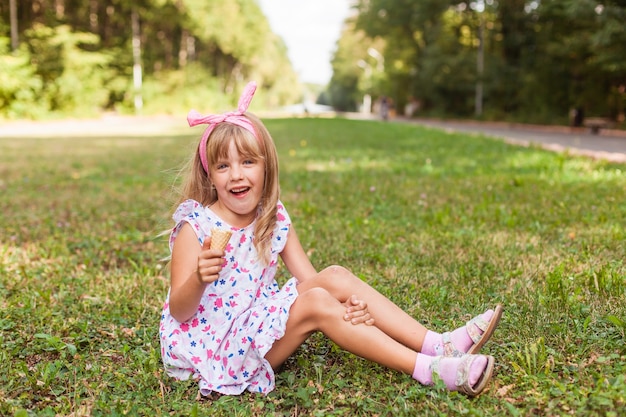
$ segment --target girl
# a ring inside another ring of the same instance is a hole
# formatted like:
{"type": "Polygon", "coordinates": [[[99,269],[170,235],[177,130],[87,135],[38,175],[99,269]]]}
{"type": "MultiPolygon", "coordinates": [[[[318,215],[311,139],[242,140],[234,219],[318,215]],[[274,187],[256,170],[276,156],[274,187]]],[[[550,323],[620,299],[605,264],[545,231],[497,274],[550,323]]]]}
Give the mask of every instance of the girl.
{"type": "Polygon", "coordinates": [[[160,322],[161,351],[167,374],[179,379],[198,378],[201,394],[208,395],[213,391],[225,394],[239,394],[246,390],[268,394],[274,387],[274,372],[313,332],[320,331],[341,347],[357,355],[409,375],[424,385],[432,385],[434,373],[450,388],[474,397],[483,390],[492,376],[494,357],[476,354],[492,334],[502,316],[502,306],[487,311],[451,333],[440,334],[428,330],[377,291],[342,267],[332,266],[318,273],[312,265],[301,246],[287,211],[279,199],[278,164],[275,146],[269,133],[259,119],[246,111],[256,88],[253,82],[246,87],[235,112],[204,117],[193,111],[188,116],[189,125],[208,124],[190,166],[191,171],[183,187],[183,199],[172,217],[176,223],[170,235],[171,263],[171,285],[160,322]],[[233,233],[225,250],[210,248],[211,230],[217,227],[233,233]],[[279,256],[293,277],[280,288],[275,278],[279,256]]]}

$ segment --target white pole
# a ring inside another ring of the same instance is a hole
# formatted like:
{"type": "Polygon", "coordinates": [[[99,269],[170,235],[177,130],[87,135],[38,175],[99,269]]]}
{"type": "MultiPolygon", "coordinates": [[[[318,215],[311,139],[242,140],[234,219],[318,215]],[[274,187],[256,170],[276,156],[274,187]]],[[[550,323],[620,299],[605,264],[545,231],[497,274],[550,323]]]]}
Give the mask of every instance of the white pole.
{"type": "Polygon", "coordinates": [[[362,111],[363,114],[367,115],[371,114],[371,97],[369,94],[365,94],[363,98],[362,111]]]}
{"type": "Polygon", "coordinates": [[[141,93],[142,85],[141,47],[139,20],[138,15],[134,9],[131,14],[132,38],[133,60],[133,75],[134,97],[134,106],[136,112],[140,112],[143,106],[143,102],[141,93]]]}

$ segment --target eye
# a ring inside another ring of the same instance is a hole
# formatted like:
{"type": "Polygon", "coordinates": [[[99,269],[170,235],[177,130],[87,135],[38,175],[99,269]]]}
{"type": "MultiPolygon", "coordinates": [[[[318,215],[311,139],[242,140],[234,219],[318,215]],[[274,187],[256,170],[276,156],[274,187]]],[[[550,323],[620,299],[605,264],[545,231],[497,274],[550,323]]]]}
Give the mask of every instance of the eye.
{"type": "Polygon", "coordinates": [[[219,171],[228,168],[228,164],[224,163],[217,163],[216,165],[216,169],[219,171]]]}
{"type": "Polygon", "coordinates": [[[253,159],[245,159],[243,162],[244,165],[252,165],[256,163],[257,162],[253,159]]]}

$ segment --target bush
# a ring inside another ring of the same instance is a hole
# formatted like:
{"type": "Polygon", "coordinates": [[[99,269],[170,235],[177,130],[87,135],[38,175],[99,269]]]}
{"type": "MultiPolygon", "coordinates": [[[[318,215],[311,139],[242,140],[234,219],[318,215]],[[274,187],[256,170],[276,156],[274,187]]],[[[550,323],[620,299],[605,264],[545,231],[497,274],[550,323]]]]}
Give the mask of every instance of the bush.
{"type": "Polygon", "coordinates": [[[43,81],[43,87],[38,100],[46,104],[49,110],[66,115],[79,115],[98,114],[109,102],[109,92],[105,84],[113,78],[113,73],[108,68],[108,64],[112,61],[112,57],[102,52],[90,52],[84,48],[99,44],[99,38],[94,34],[72,32],[68,26],[48,27],[41,25],[37,25],[25,32],[31,60],[31,64],[34,69],[34,75],[43,81]]]}
{"type": "Polygon", "coordinates": [[[35,118],[45,113],[48,109],[47,103],[43,102],[38,99],[42,93],[43,87],[43,82],[30,65],[31,57],[29,51],[24,46],[12,54],[9,49],[10,38],[0,37],[0,117],[12,119],[23,118],[35,118]]]}
{"type": "Polygon", "coordinates": [[[190,108],[195,108],[202,113],[207,112],[219,112],[236,108],[236,99],[239,95],[233,94],[226,95],[222,92],[221,81],[211,75],[207,69],[198,64],[191,64],[181,70],[162,71],[145,78],[142,90],[143,92],[144,112],[148,114],[160,113],[177,114],[185,114],[190,108]]]}

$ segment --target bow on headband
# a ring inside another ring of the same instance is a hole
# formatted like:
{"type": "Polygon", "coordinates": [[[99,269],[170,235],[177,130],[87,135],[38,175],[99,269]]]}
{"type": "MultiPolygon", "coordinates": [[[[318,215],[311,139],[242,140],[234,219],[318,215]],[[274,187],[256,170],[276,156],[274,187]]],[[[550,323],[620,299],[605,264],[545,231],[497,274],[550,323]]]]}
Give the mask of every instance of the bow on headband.
{"type": "Polygon", "coordinates": [[[202,165],[206,173],[209,173],[206,151],[206,147],[208,139],[215,126],[221,123],[230,123],[242,127],[250,132],[258,139],[257,134],[250,120],[243,115],[247,110],[254,95],[257,85],[253,81],[247,84],[239,100],[237,111],[220,114],[203,116],[195,110],[191,110],[188,114],[187,119],[190,127],[202,124],[209,124],[204,132],[199,145],[199,152],[202,165]]]}

